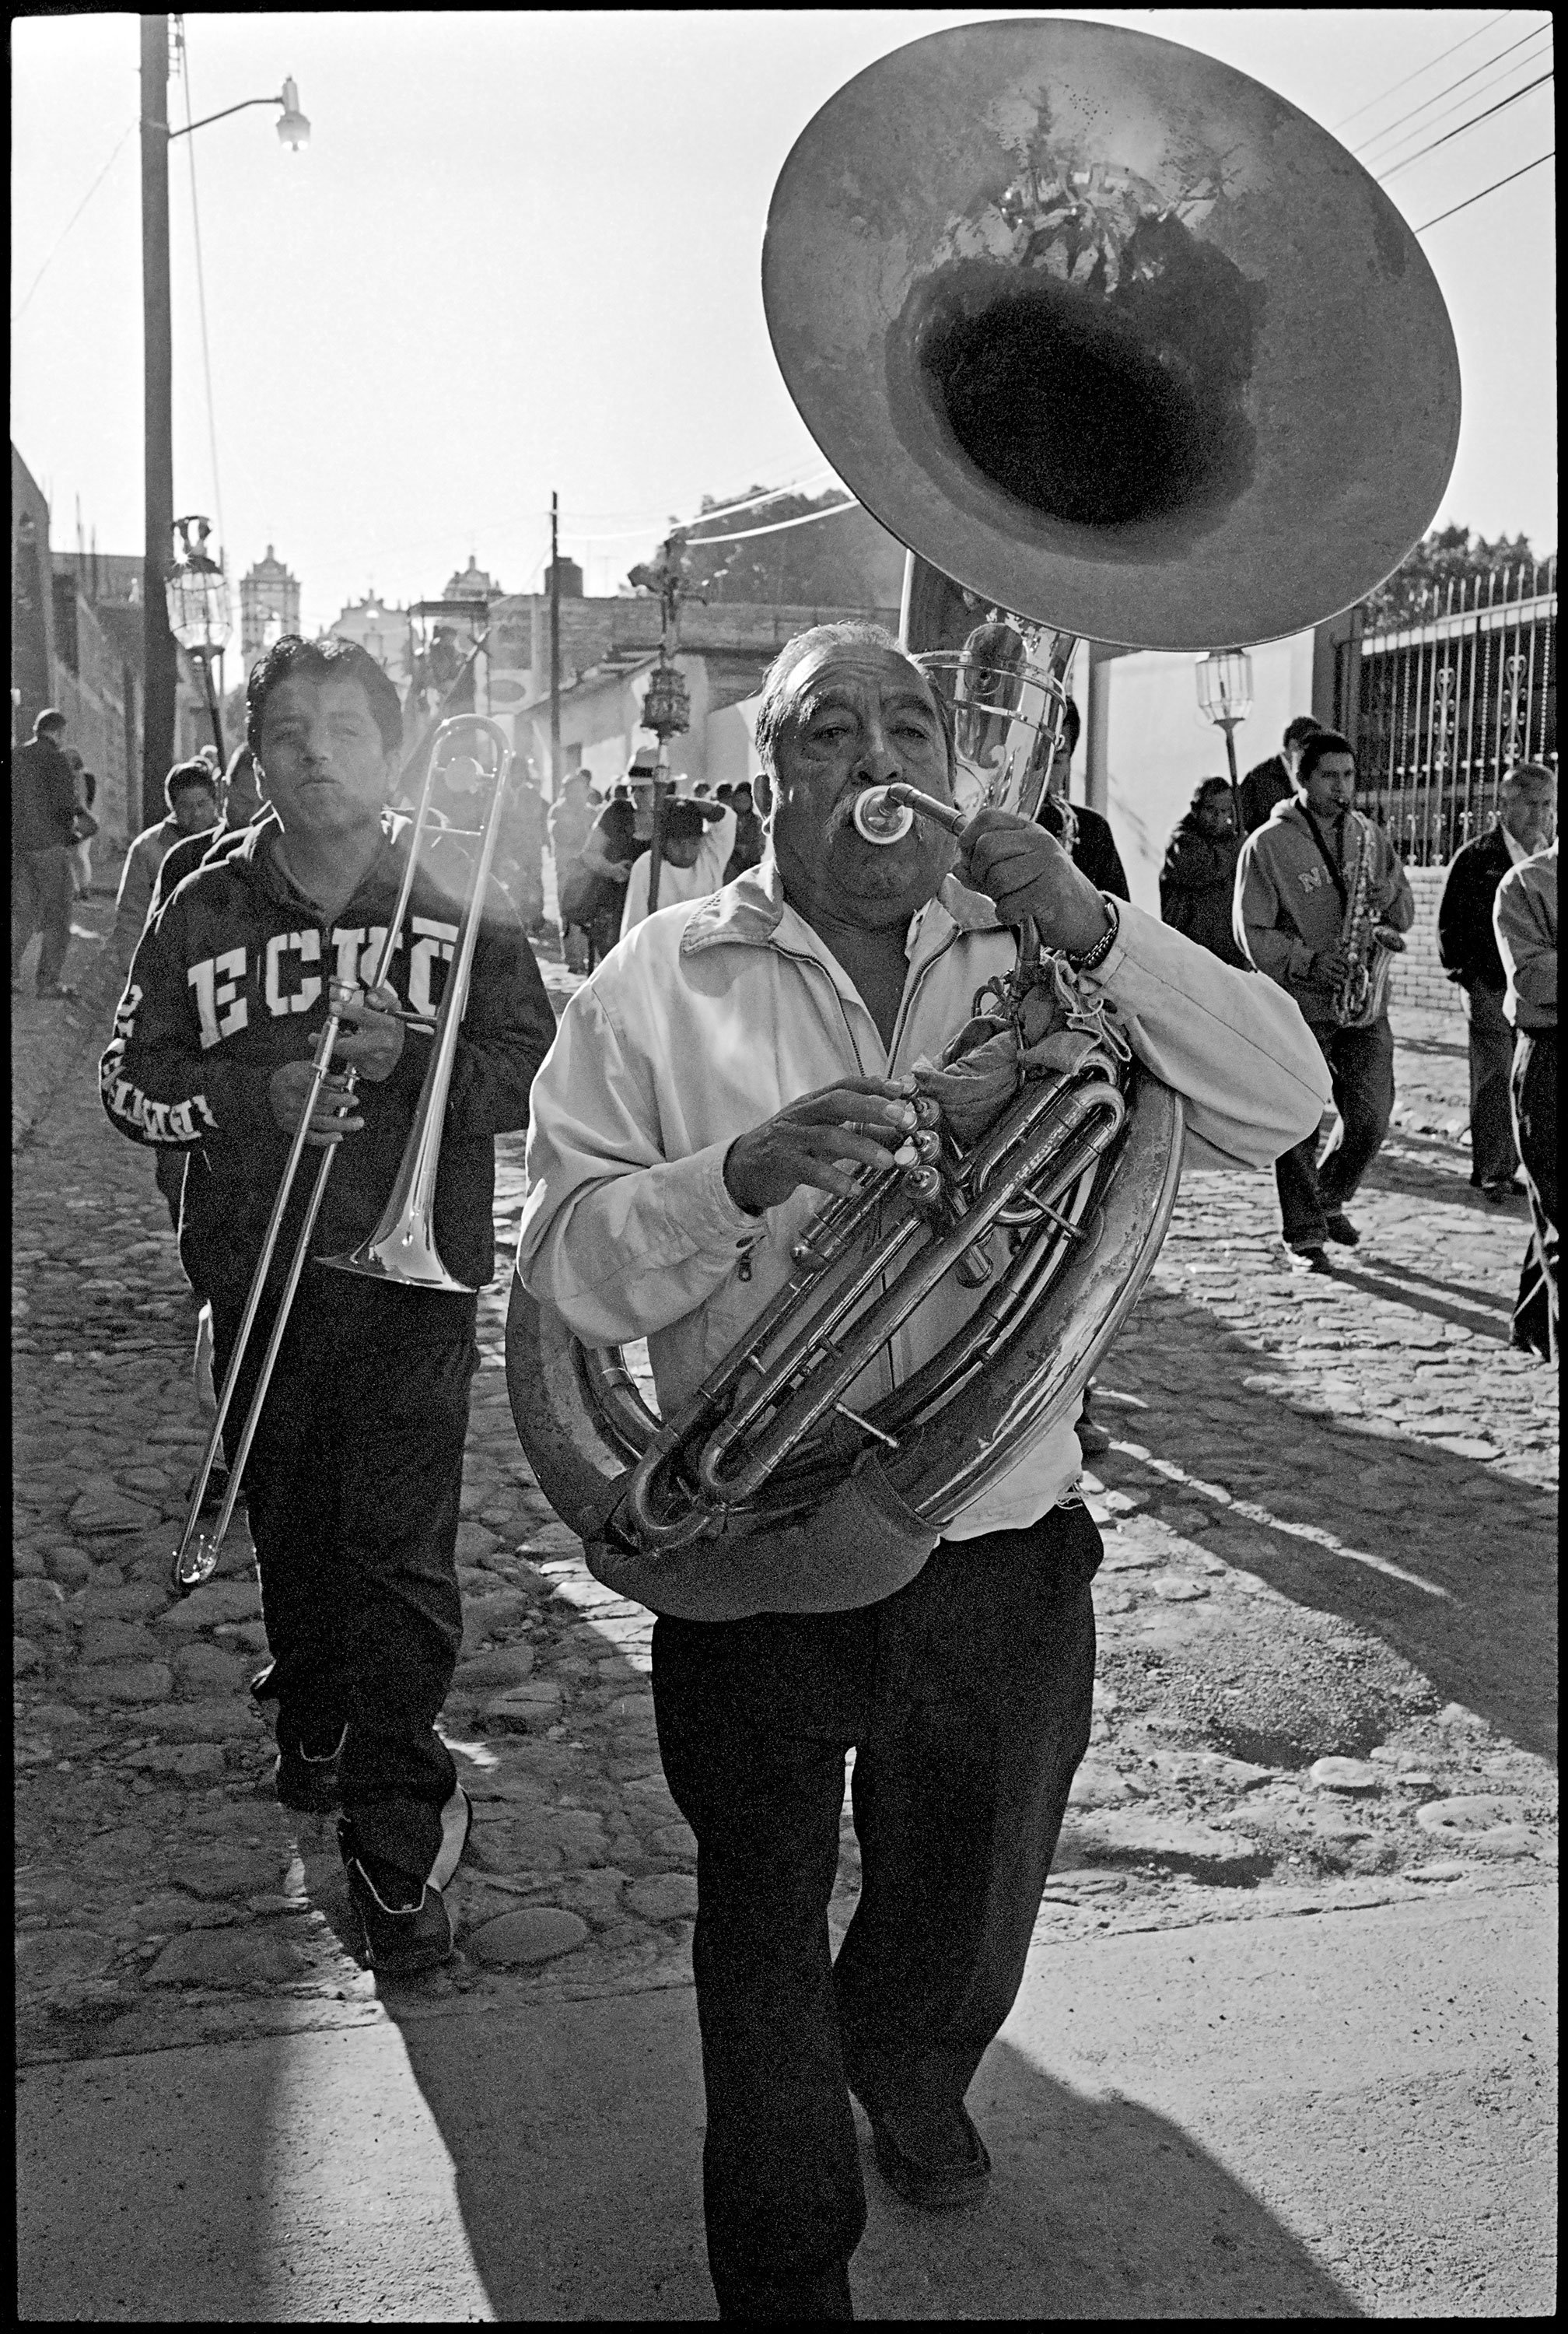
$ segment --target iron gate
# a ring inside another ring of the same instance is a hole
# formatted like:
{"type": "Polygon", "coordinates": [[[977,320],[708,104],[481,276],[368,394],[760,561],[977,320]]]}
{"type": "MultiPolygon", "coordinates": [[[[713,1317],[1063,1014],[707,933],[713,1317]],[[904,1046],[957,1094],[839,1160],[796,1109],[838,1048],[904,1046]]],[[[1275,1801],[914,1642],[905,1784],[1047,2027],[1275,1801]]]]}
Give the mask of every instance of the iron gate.
{"type": "Polygon", "coordinates": [[[1335,681],[1338,719],[1356,745],[1361,777],[1358,805],[1387,829],[1406,865],[1441,865],[1491,822],[1501,778],[1511,766],[1528,759],[1556,768],[1555,693],[1556,562],[1522,568],[1448,585],[1441,603],[1386,626],[1357,632],[1338,645],[1335,681]]]}

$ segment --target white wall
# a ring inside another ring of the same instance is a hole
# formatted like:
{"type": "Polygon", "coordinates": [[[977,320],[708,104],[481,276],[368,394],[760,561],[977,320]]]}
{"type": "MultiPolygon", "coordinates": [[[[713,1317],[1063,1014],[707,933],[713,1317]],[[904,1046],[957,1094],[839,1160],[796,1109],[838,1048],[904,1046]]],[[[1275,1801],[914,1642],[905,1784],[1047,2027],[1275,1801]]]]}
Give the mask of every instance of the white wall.
{"type": "MultiPolygon", "coordinates": [[[[1159,914],[1158,876],[1171,834],[1203,777],[1228,775],[1223,733],[1198,712],[1193,655],[1140,651],[1111,661],[1108,754],[1110,823],[1127,873],[1133,903],[1159,914]]],[[[1312,710],[1313,634],[1310,631],[1250,650],[1255,692],[1251,715],[1235,732],[1238,776],[1279,750],[1284,725],[1294,717],[1312,710]]]]}

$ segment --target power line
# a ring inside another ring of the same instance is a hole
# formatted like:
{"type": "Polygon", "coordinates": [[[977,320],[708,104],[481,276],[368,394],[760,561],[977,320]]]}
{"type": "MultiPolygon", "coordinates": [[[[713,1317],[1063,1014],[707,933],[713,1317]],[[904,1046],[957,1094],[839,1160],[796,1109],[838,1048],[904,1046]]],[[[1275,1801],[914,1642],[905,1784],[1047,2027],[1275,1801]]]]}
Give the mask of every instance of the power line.
{"type": "Polygon", "coordinates": [[[1334,134],[1397,92],[1501,23],[1511,11],[1502,11],[1486,24],[1402,78],[1335,123],[1328,126],[1334,134]]]}
{"type": "Polygon", "coordinates": [[[661,522],[653,516],[640,524],[610,533],[584,535],[566,517],[561,523],[577,543],[611,543],[632,540],[646,535],[652,527],[700,525],[717,516],[757,507],[793,493],[803,492],[834,475],[823,466],[794,484],[761,490],[742,500],[725,503],[684,523],[669,516],[661,522]]]}
{"type": "MultiPolygon", "coordinates": [[[[861,506],[858,498],[851,496],[849,499],[828,508],[758,527],[716,535],[688,538],[688,548],[753,539],[814,523],[861,506]]],[[[709,519],[721,514],[706,514],[709,519]]]]}
{"type": "Polygon", "coordinates": [[[1359,158],[1364,158],[1375,147],[1392,136],[1406,122],[1412,121],[1448,96],[1522,47],[1544,38],[1550,41],[1552,29],[1548,24],[1536,27],[1464,75],[1450,82],[1372,134],[1361,145],[1352,149],[1359,158]]]}
{"type": "Polygon", "coordinates": [[[1416,228],[1413,232],[1419,234],[1481,200],[1486,196],[1554,158],[1554,149],[1457,204],[1416,228]]]}
{"type": "Polygon", "coordinates": [[[1465,134],[1484,121],[1504,111],[1554,77],[1548,72],[1505,99],[1448,131],[1378,176],[1379,183],[1386,184],[1390,178],[1443,145],[1465,134]]]}
{"type": "MultiPolygon", "coordinates": [[[[1514,72],[1539,62],[1542,55],[1549,53],[1539,51],[1530,59],[1517,58],[1513,65],[1506,66],[1491,81],[1482,82],[1479,88],[1471,92],[1441,112],[1434,115],[1419,129],[1404,131],[1403,138],[1396,140],[1396,145],[1406,141],[1410,138],[1421,135],[1454,111],[1460,110],[1514,72]]],[[[1368,159],[1371,147],[1379,143],[1379,140],[1370,140],[1367,147],[1359,150],[1360,158],[1367,161],[1367,166],[1374,169],[1387,163],[1390,158],[1389,154],[1385,154],[1376,162],[1368,159]]],[[[1427,108],[1418,108],[1415,112],[1424,111],[1427,108]]],[[[1437,93],[1440,96],[1449,93],[1446,91],[1437,93]]],[[[1451,87],[1457,87],[1461,84],[1456,83],[1451,87]]],[[[1465,78],[1473,79],[1473,75],[1465,78]]],[[[1477,70],[1484,71],[1485,67],[1477,70]]]]}
{"type": "MultiPolygon", "coordinates": [[[[226,545],[226,530],[224,519],[219,476],[216,436],[197,199],[194,138],[188,141],[198,306],[215,506],[220,547],[226,545]]],[[[182,20],[178,34],[188,129],[194,120],[189,84],[188,44],[182,20]]]]}
{"type": "Polygon", "coordinates": [[[47,255],[21,304],[11,315],[10,321],[13,327],[20,320],[57,253],[101,184],[130,136],[139,125],[134,120],[124,130],[103,168],[47,255]]]}

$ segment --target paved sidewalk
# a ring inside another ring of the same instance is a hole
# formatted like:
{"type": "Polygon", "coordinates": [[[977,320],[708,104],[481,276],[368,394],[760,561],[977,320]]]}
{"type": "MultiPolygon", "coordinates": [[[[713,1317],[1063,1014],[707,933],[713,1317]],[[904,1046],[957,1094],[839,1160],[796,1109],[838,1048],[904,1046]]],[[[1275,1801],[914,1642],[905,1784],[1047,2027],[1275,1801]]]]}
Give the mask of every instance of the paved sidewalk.
{"type": "MultiPolygon", "coordinates": [[[[1490,2314],[1541,2309],[1536,2101],[1545,2063],[1536,2014],[1554,1833],[1555,1384],[1505,1341],[1525,1218],[1468,1190],[1462,1022],[1400,1020],[1400,1121],[1355,1211],[1364,1239],[1331,1278],[1295,1279],[1276,1243],[1271,1177],[1190,1178],[1154,1280],[1103,1371],[1097,1411],[1115,1439],[1090,1489],[1107,1531],[1096,1728],[1039,1925],[1016,2049],[1055,2088],[1034,2099],[1003,2041],[983,2072],[1015,2161],[1001,2243],[932,2242],[880,2196],[857,2279],[865,2315],[1490,2314]],[[1188,1956],[1217,1955],[1269,2029],[1337,2051],[1337,1956],[1354,1955],[1361,2070],[1325,2124],[1294,2123],[1288,2081],[1256,2126],[1215,2117],[1234,2039],[1188,1999],[1188,1956]],[[1241,2213],[1247,2286],[1216,2231],[1118,2285],[1141,2196],[1170,2221],[1169,2149],[1206,2203],[1241,2213]],[[1421,1954],[1459,2001],[1479,1968],[1496,1982],[1473,2040],[1450,2032],[1438,2093],[1419,2088],[1421,1954]],[[1140,2003],[1163,1988],[1192,2047],[1163,2088],[1141,2088],[1140,2003]],[[1045,2208],[1064,2177],[1037,2133],[1071,2158],[1071,2242],[1045,2208]],[[1411,2134],[1432,2130],[1419,2212],[1404,2180],[1411,2134]],[[1144,2119],[1096,2107],[1097,2064],[1144,2119]],[[1100,2062],[1073,2056],[1097,1999],[1100,2062]],[[1406,2028],[1378,2014],[1408,1984],[1406,2028]]],[[[702,2265],[688,1987],[693,1846],[660,1777],[647,1677],[651,1616],[599,1587],[532,1482],[512,1430],[501,1367],[505,1279],[486,1297],[463,1506],[464,1654],[446,1722],[479,1819],[454,1897],[464,1953],[452,1969],[382,1994],[351,1959],[332,1828],[287,1817],[268,1796],[272,1745],[244,1690],[263,1644],[249,1548],[237,1532],[219,1580],[183,1603],[167,1591],[168,1558],[203,1434],[188,1384],[192,1316],[149,1159],[109,1129],[91,1079],[118,984],[101,958],[80,1007],[14,1000],[14,1286],[19,2024],[35,2315],[465,2318],[711,2315],[702,2265]],[[343,2243],[341,2208],[379,2218],[367,2122],[333,2121],[331,2067],[422,2132],[407,2160],[423,2206],[384,2254],[343,2243]],[[169,2234],[170,2285],[133,2244],[91,2275],[79,2243],[81,2162],[117,2165],[107,2194],[169,2234]],[[242,2192],[270,2201],[230,2309],[216,2294],[242,2192]],[[604,2127],[623,2104],[636,2143],[605,2150],[604,2127]]],[[[507,1143],[498,1179],[495,1233],[504,1274],[520,1202],[520,1144],[507,1143]]],[[[852,1912],[859,1876],[847,1825],[833,1924],[852,1912]]]]}

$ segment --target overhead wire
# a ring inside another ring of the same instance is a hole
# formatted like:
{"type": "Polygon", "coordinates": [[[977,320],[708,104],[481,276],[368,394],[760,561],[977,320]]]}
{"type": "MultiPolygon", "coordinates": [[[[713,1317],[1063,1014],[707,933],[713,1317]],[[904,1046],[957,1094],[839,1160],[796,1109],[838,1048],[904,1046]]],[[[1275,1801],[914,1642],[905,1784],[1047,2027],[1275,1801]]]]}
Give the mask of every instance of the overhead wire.
{"type": "Polygon", "coordinates": [[[1374,132],[1360,145],[1350,149],[1363,159],[1372,149],[1392,136],[1403,124],[1413,120],[1446,97],[1522,47],[1544,38],[1550,40],[1552,30],[1550,24],[1536,26],[1504,49],[1485,60],[1469,72],[1450,82],[1380,130],[1374,132]]]}
{"type": "Polygon", "coordinates": [[[1553,80],[1554,74],[1549,72],[1450,130],[1377,175],[1380,184],[1387,184],[1388,180],[1438,148],[1467,133],[1486,120],[1492,118],[1553,80]]]}
{"type": "MultiPolygon", "coordinates": [[[[853,509],[863,507],[857,497],[850,496],[847,500],[825,509],[801,515],[795,517],[757,527],[712,535],[687,538],[688,547],[749,540],[815,523],[853,509]]],[[[720,514],[707,514],[707,518],[720,514]]]]}
{"type": "Polygon", "coordinates": [[[14,327],[25,311],[43,277],[63,243],[109,173],[129,139],[139,127],[139,121],[133,121],[124,130],[106,162],[51,248],[18,308],[11,313],[10,323],[14,327]]]}
{"type": "Polygon", "coordinates": [[[1413,230],[1418,235],[1473,205],[1501,188],[1525,175],[1544,163],[1554,159],[1554,148],[1543,155],[1444,211],[1413,230]]]}
{"type": "Polygon", "coordinates": [[[1434,58],[1411,72],[1333,124],[1327,125],[1334,134],[1401,89],[1492,29],[1513,11],[1502,11],[1485,25],[1467,35],[1434,58]]]}
{"type": "MultiPolygon", "coordinates": [[[[1511,75],[1542,63],[1548,63],[1548,78],[1551,69],[1548,52],[1538,52],[1534,56],[1517,59],[1492,82],[1485,82],[1454,105],[1433,116],[1417,129],[1406,131],[1397,144],[1404,144],[1426,134],[1451,114],[1467,105],[1511,75]]],[[[1376,175],[1387,169],[1400,167],[1400,163],[1395,160],[1397,147],[1380,156],[1362,157],[1365,166],[1376,175]]],[[[1469,117],[1472,121],[1485,119],[1487,108],[1469,117]]],[[[1523,90],[1508,93],[1522,94],[1523,90]]]]}
{"type": "Polygon", "coordinates": [[[606,533],[585,534],[574,526],[568,515],[563,515],[561,527],[571,532],[577,543],[615,543],[642,537],[657,526],[668,529],[705,524],[712,518],[760,506],[787,496],[808,491],[834,475],[823,466],[796,483],[761,490],[745,498],[718,505],[687,521],[651,518],[641,524],[606,533]]]}
{"type": "MultiPolygon", "coordinates": [[[[196,172],[194,138],[188,138],[188,144],[197,297],[214,500],[220,548],[227,543],[223,510],[216,424],[196,172]]],[[[188,130],[195,120],[189,84],[188,42],[182,19],[178,35],[188,130]]]]}

